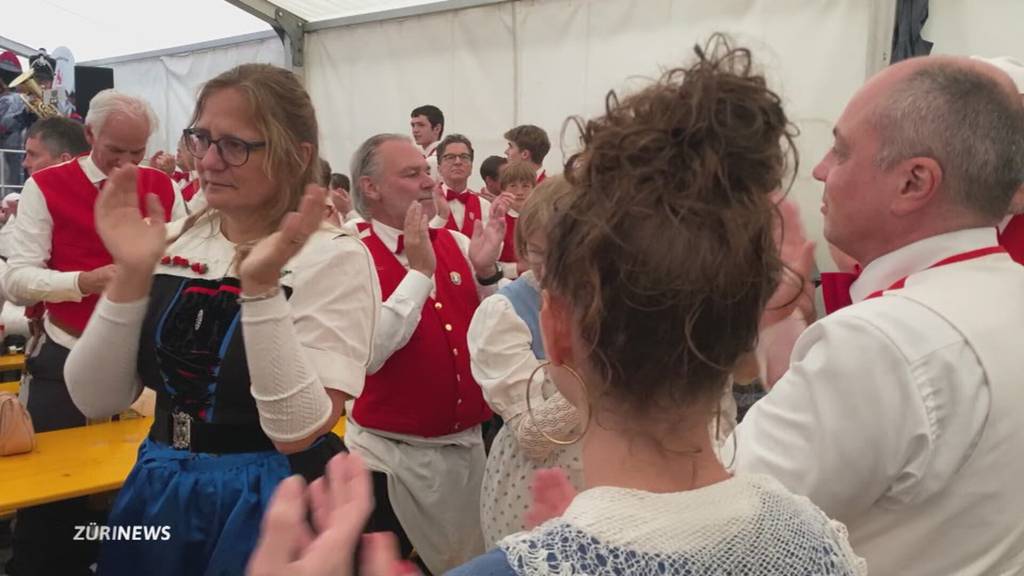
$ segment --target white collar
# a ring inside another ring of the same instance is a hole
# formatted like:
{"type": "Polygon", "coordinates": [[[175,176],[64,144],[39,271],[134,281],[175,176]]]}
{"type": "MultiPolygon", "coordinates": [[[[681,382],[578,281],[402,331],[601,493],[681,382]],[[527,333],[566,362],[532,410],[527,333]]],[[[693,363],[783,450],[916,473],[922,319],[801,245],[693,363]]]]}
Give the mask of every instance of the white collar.
{"type": "Polygon", "coordinates": [[[542,166],[537,169],[537,170],[535,174],[537,180],[538,179],[539,180],[542,176],[546,177],[546,173],[544,167],[542,166]]]}
{"type": "Polygon", "coordinates": [[[437,140],[427,146],[427,148],[423,149],[423,154],[425,158],[434,155],[435,151],[441,141],[437,140]]]}
{"type": "Polygon", "coordinates": [[[90,154],[83,156],[78,159],[79,164],[88,179],[94,184],[96,184],[106,179],[106,175],[102,172],[94,162],[90,154]]]}
{"type": "Polygon", "coordinates": [[[397,248],[398,242],[398,238],[403,235],[403,231],[399,229],[391,227],[373,219],[371,225],[374,233],[393,254],[397,248]]]}
{"type": "Polygon", "coordinates": [[[886,289],[896,282],[914,273],[921,271],[943,259],[964,252],[998,245],[995,227],[984,227],[959,230],[934,236],[920,240],[883,255],[868,264],[850,289],[851,300],[855,303],[861,301],[874,292],[886,289]]]}

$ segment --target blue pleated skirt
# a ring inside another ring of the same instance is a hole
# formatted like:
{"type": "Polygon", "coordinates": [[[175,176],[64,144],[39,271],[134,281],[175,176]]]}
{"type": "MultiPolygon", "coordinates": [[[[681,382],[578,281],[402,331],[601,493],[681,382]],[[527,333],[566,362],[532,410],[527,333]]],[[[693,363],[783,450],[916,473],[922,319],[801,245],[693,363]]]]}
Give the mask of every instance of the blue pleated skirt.
{"type": "Polygon", "coordinates": [[[108,519],[111,535],[102,543],[98,574],[102,576],[140,575],[243,575],[248,558],[256,545],[262,516],[277,485],[292,472],[287,457],[275,451],[218,455],[183,452],[147,439],[140,445],[137,462],[117,497],[108,519]],[[149,527],[150,540],[143,538],[119,538],[134,526],[149,527]]]}

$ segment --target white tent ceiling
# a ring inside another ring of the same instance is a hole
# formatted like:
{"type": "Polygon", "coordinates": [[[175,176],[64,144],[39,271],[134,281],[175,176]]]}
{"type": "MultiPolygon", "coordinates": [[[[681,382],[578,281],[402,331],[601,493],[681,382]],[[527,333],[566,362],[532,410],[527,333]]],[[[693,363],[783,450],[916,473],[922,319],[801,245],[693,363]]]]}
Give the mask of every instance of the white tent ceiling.
{"type": "MultiPolygon", "coordinates": [[[[256,17],[226,2],[217,0],[97,0],[35,0],[25,2],[5,1],[0,26],[0,35],[33,49],[44,48],[51,53],[58,46],[67,46],[79,62],[105,59],[212,41],[258,32],[270,32],[270,25],[256,17]]],[[[267,4],[275,5],[311,23],[440,3],[443,0],[276,0],[267,4]]]]}

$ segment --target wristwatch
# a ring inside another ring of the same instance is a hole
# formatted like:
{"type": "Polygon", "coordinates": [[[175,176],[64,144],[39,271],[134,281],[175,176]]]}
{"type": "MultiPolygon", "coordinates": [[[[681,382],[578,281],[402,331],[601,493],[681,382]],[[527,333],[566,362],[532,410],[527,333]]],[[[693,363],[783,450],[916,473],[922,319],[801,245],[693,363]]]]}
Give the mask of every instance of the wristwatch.
{"type": "Polygon", "coordinates": [[[497,283],[504,277],[501,269],[496,262],[495,265],[495,273],[491,276],[484,278],[477,276],[476,279],[478,283],[482,286],[488,286],[493,285],[497,283]]]}

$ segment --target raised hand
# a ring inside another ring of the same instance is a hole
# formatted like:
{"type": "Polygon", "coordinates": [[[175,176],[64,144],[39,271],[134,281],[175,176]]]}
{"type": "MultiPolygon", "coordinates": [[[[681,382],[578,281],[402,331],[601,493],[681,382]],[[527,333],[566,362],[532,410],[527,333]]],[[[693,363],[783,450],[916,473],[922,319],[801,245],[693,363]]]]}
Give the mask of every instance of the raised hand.
{"type": "MultiPolygon", "coordinates": [[[[340,453],[328,463],[325,477],[317,480],[307,490],[302,477],[292,476],[278,486],[264,515],[259,542],[249,561],[247,573],[251,576],[349,576],[353,574],[355,547],[374,505],[370,475],[358,455],[340,453]],[[316,535],[307,523],[307,511],[311,513],[316,535]]],[[[379,567],[398,566],[397,555],[388,558],[391,553],[381,541],[369,544],[374,564],[379,567]]],[[[401,572],[362,572],[376,576],[390,576],[401,572]]]]}
{"type": "Polygon", "coordinates": [[[507,211],[507,207],[504,202],[496,201],[492,206],[486,226],[482,225],[478,219],[475,223],[469,249],[469,257],[478,278],[486,278],[491,276],[495,273],[497,260],[500,254],[506,231],[505,215],[507,211]]]}
{"type": "Polygon", "coordinates": [[[813,286],[810,279],[814,268],[814,243],[808,240],[800,216],[799,209],[794,201],[777,194],[780,219],[776,221],[774,232],[780,258],[786,266],[781,275],[778,287],[767,304],[761,323],[762,329],[789,317],[796,308],[806,310],[809,304],[813,309],[813,286]]]}
{"type": "Polygon", "coordinates": [[[531,491],[533,498],[531,505],[525,517],[525,527],[529,530],[551,519],[562,515],[576,496],[576,491],[566,473],[560,468],[536,470],[531,487],[531,491]]]}
{"type": "Polygon", "coordinates": [[[432,194],[436,210],[436,216],[447,221],[450,216],[451,210],[446,197],[443,186],[443,182],[437,182],[432,191],[432,194]]]}
{"type": "Polygon", "coordinates": [[[176,165],[175,157],[161,150],[155,153],[150,159],[150,166],[164,172],[170,176],[173,172],[176,165]]]}
{"type": "Polygon", "coordinates": [[[417,271],[432,279],[436,269],[436,258],[429,234],[428,223],[421,204],[417,202],[413,202],[407,211],[404,226],[403,235],[404,249],[408,260],[409,268],[417,271]]]}
{"type": "Polygon", "coordinates": [[[521,211],[522,207],[517,201],[515,195],[511,192],[506,191],[498,195],[492,202],[492,210],[494,209],[494,205],[499,203],[504,205],[506,212],[513,209],[517,211],[521,211]]]}
{"type": "Polygon", "coordinates": [[[341,219],[343,220],[346,215],[353,209],[353,204],[350,193],[341,188],[340,188],[330,190],[330,199],[341,219]]]}
{"type": "Polygon", "coordinates": [[[139,169],[132,164],[112,169],[96,201],[95,212],[97,232],[118,267],[132,273],[151,275],[166,248],[165,213],[157,197],[151,194],[146,197],[147,215],[140,213],[137,186],[139,169]]]}
{"type": "Polygon", "coordinates": [[[323,217],[326,191],[316,184],[308,184],[297,212],[291,212],[284,217],[277,231],[258,242],[244,258],[239,269],[243,292],[250,294],[261,294],[277,286],[282,272],[290,259],[300,251],[310,236],[320,227],[323,217]]]}

